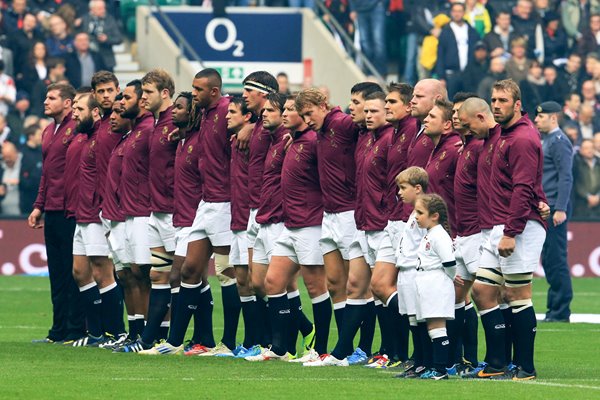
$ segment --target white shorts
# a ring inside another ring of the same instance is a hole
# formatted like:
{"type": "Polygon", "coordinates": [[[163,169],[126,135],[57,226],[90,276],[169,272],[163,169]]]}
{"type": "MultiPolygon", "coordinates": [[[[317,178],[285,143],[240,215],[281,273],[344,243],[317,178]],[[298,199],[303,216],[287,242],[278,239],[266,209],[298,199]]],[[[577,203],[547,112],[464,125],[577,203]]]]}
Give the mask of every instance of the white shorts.
{"type": "Polygon", "coordinates": [[[253,263],[268,265],[270,262],[272,254],[275,244],[281,233],[284,227],[283,221],[282,223],[268,224],[261,224],[255,241],[253,255],[253,263]]]}
{"type": "Polygon", "coordinates": [[[186,257],[187,253],[187,249],[189,241],[189,237],[192,227],[179,227],[175,228],[175,239],[174,237],[175,245],[175,256],[186,257]]]}
{"type": "Polygon", "coordinates": [[[246,232],[247,232],[247,242],[248,248],[253,248],[257,237],[260,226],[256,221],[256,216],[259,209],[250,209],[249,219],[246,232]]]}
{"type": "Polygon", "coordinates": [[[103,227],[101,223],[82,223],[84,224],[77,223],[73,239],[73,255],[90,256],[108,256],[110,253],[109,245],[105,235],[103,227]]]}
{"type": "Polygon", "coordinates": [[[407,268],[409,269],[400,268],[398,274],[397,283],[399,311],[401,315],[416,315],[416,293],[415,278],[418,271],[414,268],[407,268]]]}
{"type": "Polygon", "coordinates": [[[213,203],[207,202],[203,200],[199,204],[189,238],[190,242],[208,238],[213,246],[218,247],[231,245],[231,240],[232,234],[230,229],[231,217],[230,202],[213,203]]]}
{"type": "Polygon", "coordinates": [[[238,265],[243,265],[247,266],[249,262],[247,232],[244,230],[240,231],[233,231],[231,247],[230,246],[229,260],[230,264],[235,266],[238,265]]]}
{"type": "Polygon", "coordinates": [[[538,267],[542,250],[546,235],[545,229],[539,222],[530,220],[526,224],[524,231],[515,237],[516,244],[514,252],[508,257],[500,257],[498,250],[498,245],[503,235],[504,225],[497,225],[493,228],[489,238],[484,246],[479,267],[499,269],[503,275],[510,274],[531,273],[535,272],[538,267]]]}
{"type": "Polygon", "coordinates": [[[125,264],[128,262],[125,261],[128,257],[126,249],[126,245],[125,222],[105,220],[109,222],[109,231],[108,242],[114,265],[117,266],[117,264],[125,264]]]}
{"type": "Polygon", "coordinates": [[[276,242],[272,255],[275,256],[281,256],[290,258],[294,263],[305,266],[312,265],[323,265],[323,255],[320,248],[319,243],[321,235],[321,226],[312,226],[309,227],[287,229],[285,226],[276,242]]]}
{"type": "Polygon", "coordinates": [[[152,212],[152,213],[149,219],[149,247],[152,248],[164,247],[167,252],[173,252],[175,249],[175,229],[172,222],[173,214],[152,212]]]}
{"type": "Polygon", "coordinates": [[[323,216],[321,235],[319,243],[323,255],[335,250],[339,250],[344,260],[349,260],[349,250],[355,234],[357,230],[354,215],[354,210],[337,213],[329,213],[325,212],[323,216]]]}
{"type": "Polygon", "coordinates": [[[468,280],[473,281],[480,265],[481,254],[483,249],[482,236],[481,232],[465,237],[457,236],[454,241],[455,253],[454,251],[457,267],[457,275],[468,280]]]}
{"type": "Polygon", "coordinates": [[[101,221],[102,226],[105,236],[110,232],[111,226],[111,221],[102,217],[102,211],[99,212],[99,217],[101,221]]]}
{"type": "Polygon", "coordinates": [[[368,265],[372,268],[375,266],[376,256],[378,250],[383,239],[386,234],[384,231],[365,231],[357,230],[350,248],[349,254],[350,260],[360,257],[364,257],[368,265]]]}
{"type": "Polygon", "coordinates": [[[482,249],[482,253],[483,251],[483,247],[488,240],[491,234],[492,229],[482,229],[481,231],[482,249]]]}
{"type": "Polygon", "coordinates": [[[149,217],[127,217],[125,223],[125,248],[126,258],[120,260],[124,263],[133,263],[139,265],[143,265],[150,264],[151,254],[149,249],[148,236],[148,223],[149,217]]]}
{"type": "Polygon", "coordinates": [[[454,319],[455,311],[454,305],[455,303],[455,288],[452,280],[441,268],[429,271],[417,271],[415,279],[416,297],[416,317],[418,321],[433,318],[443,318],[449,320],[454,319]]]}
{"type": "Polygon", "coordinates": [[[396,265],[396,251],[399,245],[400,240],[406,224],[404,221],[389,221],[384,231],[385,234],[381,241],[376,257],[376,262],[384,262],[396,265]]]}

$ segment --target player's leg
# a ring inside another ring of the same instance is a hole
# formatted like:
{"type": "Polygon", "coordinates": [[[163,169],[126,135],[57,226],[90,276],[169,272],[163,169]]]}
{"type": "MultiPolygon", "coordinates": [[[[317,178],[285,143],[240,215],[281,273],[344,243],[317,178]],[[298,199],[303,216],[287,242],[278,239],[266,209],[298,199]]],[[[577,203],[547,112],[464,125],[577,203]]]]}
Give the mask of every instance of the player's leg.
{"type": "MultiPolygon", "coordinates": [[[[102,317],[102,301],[98,285],[94,279],[92,269],[88,257],[83,254],[73,254],[73,276],[79,288],[80,297],[85,313],[88,331],[88,336],[98,341],[103,334],[102,317]]],[[[86,346],[87,340],[83,341],[80,339],[73,342],[73,346],[86,346]]],[[[84,248],[80,251],[78,244],[74,242],[74,253],[86,252],[84,248]]],[[[77,240],[77,232],[74,239],[77,240]]]]}
{"type": "MultiPolygon", "coordinates": [[[[228,255],[215,254],[215,268],[221,288],[221,294],[223,307],[224,327],[223,333],[220,344],[224,345],[230,351],[234,350],[236,346],[236,339],[241,307],[240,298],[237,287],[236,273],[228,255]]],[[[221,349],[214,355],[222,353],[225,349],[221,349]]]]}
{"type": "Polygon", "coordinates": [[[538,222],[528,221],[523,232],[515,237],[515,249],[512,255],[502,260],[501,268],[505,279],[505,296],[511,309],[513,318],[512,324],[514,343],[514,359],[518,369],[513,379],[522,380],[536,379],[534,360],[534,353],[537,322],[532,300],[532,279],[533,273],[537,267],[545,238],[545,230],[538,222]]]}
{"type": "Polygon", "coordinates": [[[326,272],[328,289],[333,303],[334,312],[338,334],[340,332],[343,319],[346,302],[346,287],[348,276],[349,261],[344,259],[340,251],[336,249],[329,252],[323,255],[325,272],[326,272]]]}

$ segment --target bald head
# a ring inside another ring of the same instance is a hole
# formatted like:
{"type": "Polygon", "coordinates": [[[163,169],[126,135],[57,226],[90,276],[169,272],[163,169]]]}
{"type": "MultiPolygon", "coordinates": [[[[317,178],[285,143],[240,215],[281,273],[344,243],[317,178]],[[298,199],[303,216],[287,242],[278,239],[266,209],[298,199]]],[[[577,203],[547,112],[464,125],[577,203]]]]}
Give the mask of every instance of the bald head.
{"type": "Polygon", "coordinates": [[[482,98],[469,98],[463,103],[458,112],[458,116],[464,129],[472,134],[476,137],[481,139],[489,137],[489,130],[493,128],[496,124],[494,117],[489,105],[482,98]]]}
{"type": "Polygon", "coordinates": [[[6,165],[10,168],[14,166],[17,160],[18,156],[18,152],[16,146],[12,142],[6,141],[2,144],[2,157],[6,165]]]}
{"type": "Polygon", "coordinates": [[[423,121],[433,107],[436,100],[447,100],[447,92],[443,84],[439,80],[433,79],[423,79],[416,84],[413,91],[413,96],[410,103],[411,107],[411,115],[423,121]]]}

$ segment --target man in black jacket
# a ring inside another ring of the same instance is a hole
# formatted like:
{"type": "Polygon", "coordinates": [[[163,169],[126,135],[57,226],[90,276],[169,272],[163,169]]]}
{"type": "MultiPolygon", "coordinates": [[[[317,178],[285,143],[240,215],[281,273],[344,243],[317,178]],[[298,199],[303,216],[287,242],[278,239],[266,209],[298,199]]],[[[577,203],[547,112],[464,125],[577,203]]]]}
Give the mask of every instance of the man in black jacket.
{"type": "Polygon", "coordinates": [[[106,67],[99,53],[90,50],[90,43],[89,34],[85,32],[81,32],[75,35],[73,44],[74,46],[74,51],[68,54],[65,58],[66,76],[70,83],[75,87],[87,86],[91,85],[91,79],[94,73],[100,70],[105,70],[106,67]]]}
{"type": "Polygon", "coordinates": [[[450,10],[451,22],[443,28],[439,37],[439,41],[437,53],[437,62],[435,70],[440,80],[445,80],[448,92],[448,96],[452,98],[456,92],[460,90],[461,73],[473,58],[474,48],[479,39],[478,33],[464,20],[465,10],[465,5],[462,3],[453,3],[450,10]]]}

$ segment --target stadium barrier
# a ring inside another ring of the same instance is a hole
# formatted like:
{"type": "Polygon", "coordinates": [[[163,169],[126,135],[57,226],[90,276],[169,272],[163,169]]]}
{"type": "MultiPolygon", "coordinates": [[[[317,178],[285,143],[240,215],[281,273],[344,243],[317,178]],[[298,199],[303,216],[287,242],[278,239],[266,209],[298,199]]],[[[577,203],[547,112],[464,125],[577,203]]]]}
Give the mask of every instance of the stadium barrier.
{"type": "MultiPolygon", "coordinates": [[[[0,275],[15,275],[19,274],[38,275],[43,275],[47,274],[46,254],[42,229],[34,230],[27,227],[25,220],[0,220],[0,275]]],[[[600,222],[570,222],[569,227],[568,239],[569,247],[569,265],[572,277],[600,277],[600,222]]],[[[537,272],[537,276],[543,276],[543,270],[540,266],[537,272]]]]}

